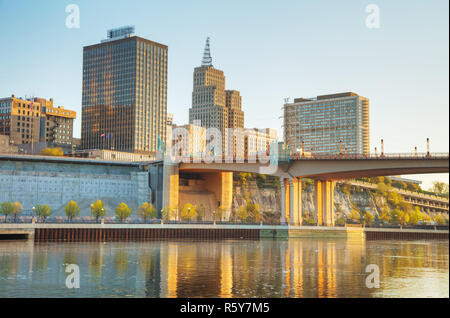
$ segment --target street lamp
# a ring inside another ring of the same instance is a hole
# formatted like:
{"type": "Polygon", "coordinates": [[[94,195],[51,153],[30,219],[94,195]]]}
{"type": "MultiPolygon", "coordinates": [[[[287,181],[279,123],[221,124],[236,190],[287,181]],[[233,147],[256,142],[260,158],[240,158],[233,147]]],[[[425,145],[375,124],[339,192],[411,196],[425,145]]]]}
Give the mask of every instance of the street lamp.
{"type": "Polygon", "coordinates": [[[214,226],[216,223],[215,216],[216,212],[214,209],[213,214],[213,218],[214,226]]]}
{"type": "Polygon", "coordinates": [[[33,213],[32,222],[34,225],[35,221],[35,208],[33,205],[32,209],[33,213]]]}
{"type": "Polygon", "coordinates": [[[191,208],[189,206],[188,208],[188,218],[190,221],[190,212],[191,208]]]}
{"type": "Polygon", "coordinates": [[[103,208],[100,210],[102,211],[102,215],[101,224],[104,224],[104,215],[105,209],[103,208]]]}

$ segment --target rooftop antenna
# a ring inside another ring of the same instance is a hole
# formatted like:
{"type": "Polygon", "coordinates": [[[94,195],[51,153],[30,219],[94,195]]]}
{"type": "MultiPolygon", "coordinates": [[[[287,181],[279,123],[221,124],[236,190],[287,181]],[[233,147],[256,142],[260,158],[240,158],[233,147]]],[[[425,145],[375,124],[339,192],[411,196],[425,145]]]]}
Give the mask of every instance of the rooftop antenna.
{"type": "Polygon", "coordinates": [[[207,37],[205,46],[204,53],[202,61],[202,66],[207,66],[212,67],[212,59],[210,53],[210,48],[209,37],[207,37]]]}

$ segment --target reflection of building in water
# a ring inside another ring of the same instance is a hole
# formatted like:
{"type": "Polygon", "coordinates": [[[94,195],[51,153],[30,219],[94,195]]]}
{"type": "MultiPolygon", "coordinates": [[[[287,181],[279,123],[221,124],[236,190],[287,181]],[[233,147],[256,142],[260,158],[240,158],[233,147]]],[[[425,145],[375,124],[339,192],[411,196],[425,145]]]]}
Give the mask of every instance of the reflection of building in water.
{"type": "MultiPolygon", "coordinates": [[[[219,297],[222,289],[222,282],[228,280],[224,276],[220,274],[222,269],[221,262],[221,245],[216,242],[186,242],[182,244],[178,243],[169,244],[162,250],[166,249],[162,258],[162,265],[164,269],[162,277],[162,297],[219,297]]],[[[225,291],[230,284],[225,282],[225,291]]]]}
{"type": "Polygon", "coordinates": [[[232,291],[233,283],[233,268],[232,249],[231,251],[232,245],[228,244],[221,244],[221,257],[220,261],[221,269],[221,288],[219,297],[233,297],[232,291]]]}
{"type": "Polygon", "coordinates": [[[284,286],[283,296],[288,297],[340,297],[338,291],[341,291],[344,286],[348,284],[356,286],[364,284],[364,279],[354,273],[365,272],[361,264],[361,257],[364,257],[364,244],[348,241],[337,242],[325,240],[291,239],[280,248],[281,267],[283,272],[284,286]]]}
{"type": "Polygon", "coordinates": [[[91,250],[89,258],[89,274],[94,276],[97,280],[98,282],[98,278],[100,278],[102,274],[103,262],[103,243],[99,243],[98,245],[98,249],[95,249],[91,250]]]}
{"type": "Polygon", "coordinates": [[[162,276],[161,267],[161,248],[156,249],[152,249],[149,254],[141,256],[141,260],[146,273],[144,274],[145,280],[145,293],[147,297],[153,297],[155,298],[162,297],[161,290],[162,286],[161,281],[161,274],[162,276]]]}
{"type": "Polygon", "coordinates": [[[179,243],[161,243],[161,267],[164,269],[161,273],[161,297],[170,298],[177,297],[178,271],[178,251],[179,243]]]}

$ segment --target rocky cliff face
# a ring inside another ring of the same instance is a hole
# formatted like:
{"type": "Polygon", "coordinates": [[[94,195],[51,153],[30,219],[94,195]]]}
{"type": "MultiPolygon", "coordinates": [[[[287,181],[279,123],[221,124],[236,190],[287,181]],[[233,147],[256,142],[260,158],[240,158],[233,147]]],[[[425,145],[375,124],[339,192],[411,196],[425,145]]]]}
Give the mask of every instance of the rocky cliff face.
{"type": "Polygon", "coordinates": [[[244,185],[235,182],[233,188],[233,193],[232,210],[237,210],[241,206],[246,205],[246,199],[248,198],[250,202],[255,204],[259,204],[261,208],[261,211],[276,212],[281,210],[280,191],[279,189],[267,188],[258,188],[255,181],[248,181],[246,185],[244,185]]]}
{"type": "MultiPolygon", "coordinates": [[[[252,203],[259,204],[262,212],[278,212],[281,210],[280,189],[268,188],[258,188],[256,181],[249,181],[244,185],[236,181],[233,190],[233,198],[232,209],[236,210],[241,206],[246,204],[246,197],[252,203]]],[[[353,190],[346,192],[339,183],[335,185],[334,200],[336,215],[337,218],[342,214],[349,216],[354,206],[361,211],[370,211],[373,215],[377,215],[379,208],[383,202],[376,202],[385,199],[381,198],[375,199],[371,193],[362,189],[353,190]]],[[[305,216],[312,216],[315,210],[313,185],[304,183],[302,195],[302,211],[305,216]]]]}

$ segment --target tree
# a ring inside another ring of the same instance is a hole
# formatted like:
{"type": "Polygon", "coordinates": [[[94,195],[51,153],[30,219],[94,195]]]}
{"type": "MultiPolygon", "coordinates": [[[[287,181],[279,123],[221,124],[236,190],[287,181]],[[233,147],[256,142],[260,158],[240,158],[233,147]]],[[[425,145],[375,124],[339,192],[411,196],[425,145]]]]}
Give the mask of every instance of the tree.
{"type": "Polygon", "coordinates": [[[389,223],[391,220],[391,215],[389,211],[388,207],[384,206],[381,210],[381,212],[379,216],[379,219],[383,221],[383,223],[389,223]]]}
{"type": "Polygon", "coordinates": [[[5,221],[4,221],[6,224],[7,216],[13,214],[15,208],[13,203],[12,203],[8,201],[4,201],[0,206],[0,214],[5,215],[5,221]]]}
{"type": "Polygon", "coordinates": [[[436,181],[432,183],[434,184],[430,190],[431,191],[438,195],[448,197],[449,195],[449,184],[442,182],[436,181]]]}
{"type": "Polygon", "coordinates": [[[398,180],[394,180],[393,182],[392,180],[392,186],[400,189],[406,189],[407,187],[406,183],[402,181],[398,180]]]}
{"type": "Polygon", "coordinates": [[[431,220],[430,214],[429,216],[427,213],[423,212],[422,214],[423,222],[425,223],[429,223],[431,220]]]}
{"type": "Polygon", "coordinates": [[[147,220],[149,218],[155,218],[156,216],[156,209],[151,203],[145,202],[138,207],[138,214],[142,219],[143,217],[145,224],[147,220]]]}
{"type": "Polygon", "coordinates": [[[174,217],[176,210],[175,208],[171,207],[163,207],[161,211],[161,219],[165,221],[167,221],[173,218],[175,218],[174,217]]]}
{"type": "Polygon", "coordinates": [[[375,184],[376,183],[384,183],[385,178],[382,176],[376,176],[378,177],[374,177],[375,184]]]}
{"type": "Polygon", "coordinates": [[[392,191],[388,193],[387,201],[392,205],[395,206],[399,205],[402,199],[401,195],[394,191],[392,191]]]}
{"type": "Polygon", "coordinates": [[[421,212],[419,207],[417,206],[416,206],[410,216],[409,224],[414,225],[418,224],[418,222],[423,220],[423,216],[421,212]]]}
{"type": "Polygon", "coordinates": [[[238,210],[238,218],[242,221],[240,222],[245,222],[247,219],[248,215],[246,206],[240,206],[238,210]]]}
{"type": "Polygon", "coordinates": [[[64,156],[64,153],[62,148],[61,147],[58,147],[54,148],[46,148],[42,149],[40,153],[41,155],[52,156],[64,156]]]}
{"type": "Polygon", "coordinates": [[[251,202],[247,201],[247,207],[246,205],[248,215],[247,219],[251,222],[260,222],[261,219],[260,206],[259,204],[249,203],[251,202]]]}
{"type": "Polygon", "coordinates": [[[198,221],[202,221],[205,216],[205,208],[202,204],[195,206],[197,213],[197,219],[198,221]]]}
{"type": "Polygon", "coordinates": [[[223,208],[222,204],[221,206],[219,206],[216,212],[215,218],[216,217],[219,221],[220,222],[221,222],[226,212],[227,211],[223,208]]]}
{"type": "Polygon", "coordinates": [[[342,214],[342,215],[337,218],[336,221],[336,225],[345,225],[346,221],[345,215],[342,214]]]}
{"type": "Polygon", "coordinates": [[[185,220],[189,221],[196,217],[197,214],[195,206],[189,203],[186,203],[183,208],[182,211],[182,219],[185,220]]]}
{"type": "Polygon", "coordinates": [[[385,183],[378,183],[377,186],[376,190],[378,194],[379,194],[383,196],[385,196],[388,192],[389,188],[388,187],[385,183]]]}
{"type": "Polygon", "coordinates": [[[247,182],[247,180],[251,177],[251,173],[240,172],[239,175],[239,177],[241,181],[242,186],[245,186],[247,182]]]}
{"type": "Polygon", "coordinates": [[[115,210],[116,216],[119,220],[121,223],[128,218],[131,214],[131,209],[123,202],[117,206],[115,210]]]}
{"type": "Polygon", "coordinates": [[[20,202],[17,201],[13,203],[14,207],[13,213],[12,213],[14,216],[14,222],[16,222],[17,216],[21,214],[23,210],[23,208],[20,202]]]}
{"type": "Polygon", "coordinates": [[[104,217],[106,214],[106,210],[104,206],[104,203],[100,200],[98,200],[91,204],[91,214],[96,218],[96,222],[98,222],[98,220],[100,217],[104,217]]]}
{"type": "Polygon", "coordinates": [[[421,190],[419,185],[411,182],[406,183],[407,185],[407,190],[414,192],[417,192],[421,190]]]}
{"type": "Polygon", "coordinates": [[[65,212],[67,217],[69,221],[72,221],[73,217],[79,215],[80,209],[78,205],[75,201],[72,200],[68,202],[65,207],[65,212]]]}
{"type": "Polygon", "coordinates": [[[410,219],[409,214],[397,208],[395,208],[392,212],[391,216],[392,220],[395,224],[404,225],[408,223],[410,219]]]}
{"type": "Polygon", "coordinates": [[[355,222],[359,223],[361,218],[360,214],[356,209],[352,209],[351,216],[350,214],[350,219],[355,222]]]}
{"type": "Polygon", "coordinates": [[[44,221],[44,223],[48,216],[50,216],[52,210],[50,206],[46,204],[42,205],[38,204],[35,208],[35,211],[38,216],[38,220],[40,221],[42,217],[44,221]]]}
{"type": "Polygon", "coordinates": [[[366,211],[363,217],[363,224],[365,225],[369,225],[373,224],[374,218],[374,216],[371,212],[367,211],[366,211]]]}
{"type": "Polygon", "coordinates": [[[436,224],[441,225],[443,225],[445,222],[443,215],[440,213],[439,213],[435,215],[433,219],[436,223],[436,224]]]}

